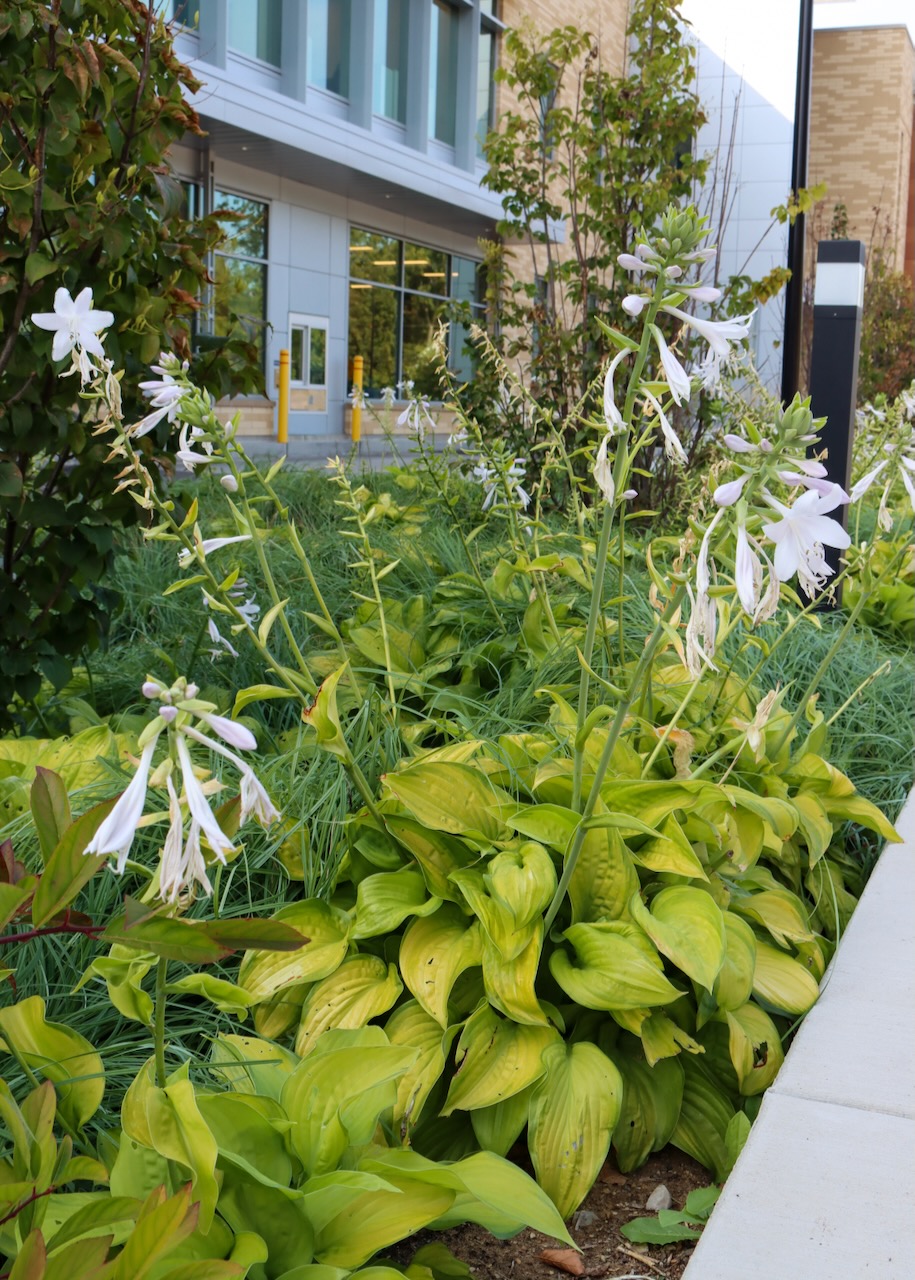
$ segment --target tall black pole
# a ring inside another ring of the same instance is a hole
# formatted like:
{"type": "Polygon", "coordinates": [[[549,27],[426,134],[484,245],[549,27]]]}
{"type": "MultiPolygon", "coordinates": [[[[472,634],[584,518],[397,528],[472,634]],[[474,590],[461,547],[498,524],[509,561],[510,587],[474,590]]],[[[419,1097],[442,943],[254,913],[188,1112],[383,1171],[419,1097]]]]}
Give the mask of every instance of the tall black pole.
{"type": "MultiPolygon", "coordinates": [[[[803,308],[805,228],[805,217],[799,214],[789,229],[787,265],[792,275],[786,289],[781,400],[789,403],[800,388],[801,352],[803,333],[803,308]]],[[[812,26],[813,0],[800,0],[797,71],[791,188],[794,193],[807,186],[813,49],[813,30],[812,26]]]]}

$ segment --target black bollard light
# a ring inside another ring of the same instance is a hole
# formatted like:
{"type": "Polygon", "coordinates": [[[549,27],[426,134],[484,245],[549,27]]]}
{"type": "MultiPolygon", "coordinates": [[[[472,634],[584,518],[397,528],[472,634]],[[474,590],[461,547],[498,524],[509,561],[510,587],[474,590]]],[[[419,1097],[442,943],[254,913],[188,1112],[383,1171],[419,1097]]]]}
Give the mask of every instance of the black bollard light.
{"type": "MultiPolygon", "coordinates": [[[[829,479],[848,490],[850,484],[865,273],[865,244],[856,240],[827,240],[819,241],[814,296],[814,316],[809,389],[813,416],[828,418],[821,435],[821,446],[828,450],[825,464],[829,479]]],[[[830,548],[825,548],[827,563],[838,573],[840,551],[830,548]]],[[[847,528],[847,507],[843,506],[832,514],[847,528]]],[[[828,608],[841,605],[841,583],[832,601],[822,601],[828,608]]]]}

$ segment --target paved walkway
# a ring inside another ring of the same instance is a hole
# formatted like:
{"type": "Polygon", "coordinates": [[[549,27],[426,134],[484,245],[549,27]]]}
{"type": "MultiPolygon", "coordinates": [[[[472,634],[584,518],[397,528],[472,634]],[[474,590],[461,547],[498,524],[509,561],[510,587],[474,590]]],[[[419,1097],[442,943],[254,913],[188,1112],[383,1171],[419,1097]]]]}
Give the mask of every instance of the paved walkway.
{"type": "Polygon", "coordinates": [[[768,1091],[745,1148],[685,1272],[685,1280],[909,1280],[915,1277],[915,790],[895,824],[904,842],[885,847],[825,978],[820,1000],[804,1021],[776,1081],[768,1091]]]}

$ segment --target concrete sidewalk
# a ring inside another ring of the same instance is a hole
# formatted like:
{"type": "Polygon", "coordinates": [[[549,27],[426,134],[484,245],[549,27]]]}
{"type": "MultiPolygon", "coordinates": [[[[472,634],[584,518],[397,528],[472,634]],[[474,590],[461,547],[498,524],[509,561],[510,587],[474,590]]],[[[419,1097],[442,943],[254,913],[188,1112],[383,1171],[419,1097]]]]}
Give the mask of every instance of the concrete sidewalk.
{"type": "Polygon", "coordinates": [[[802,1025],[780,1073],[766,1095],[751,1134],[684,1274],[686,1280],[906,1280],[915,1276],[915,790],[895,824],[904,842],[885,847],[824,980],[821,997],[802,1025]]]}

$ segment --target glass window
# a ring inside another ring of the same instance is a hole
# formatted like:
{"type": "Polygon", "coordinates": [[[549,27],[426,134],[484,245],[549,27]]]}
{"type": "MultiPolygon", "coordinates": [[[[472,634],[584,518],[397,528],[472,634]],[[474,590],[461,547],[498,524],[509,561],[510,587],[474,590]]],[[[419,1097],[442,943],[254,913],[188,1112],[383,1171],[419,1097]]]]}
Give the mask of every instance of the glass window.
{"type": "Polygon", "coordinates": [[[401,241],[382,235],[355,229],[351,230],[350,249],[350,275],[358,279],[394,285],[401,284],[401,241]]]}
{"type": "Polygon", "coordinates": [[[437,250],[352,227],[350,243],[349,338],[349,365],[358,354],[364,358],[364,385],[367,396],[378,397],[385,387],[395,387],[410,379],[416,391],[434,398],[441,394],[436,370],[435,335],[441,322],[449,323],[449,364],[463,382],[473,374],[466,347],[471,322],[484,322],[481,264],[437,250]]]}
{"type": "Polygon", "coordinates": [[[349,96],[349,73],[351,10],[351,0],[307,0],[307,83],[345,97],[349,96]]]}
{"type": "Polygon", "coordinates": [[[355,355],[362,355],[364,360],[363,385],[367,396],[377,398],[386,387],[394,387],[398,381],[398,345],[400,326],[400,291],[351,281],[349,292],[349,382],[352,382],[352,360],[355,355]]]}
{"type": "Polygon", "coordinates": [[[171,5],[166,7],[170,10],[170,20],[188,29],[197,30],[199,23],[199,0],[171,0],[171,5]]]}
{"type": "Polygon", "coordinates": [[[228,21],[227,38],[229,47],[250,56],[255,57],[276,66],[280,66],[281,46],[282,0],[228,0],[228,21]]]}
{"type": "Polygon", "coordinates": [[[215,273],[213,332],[218,336],[244,335],[257,346],[263,364],[265,351],[268,206],[264,202],[217,190],[214,194],[214,213],[227,237],[215,255],[215,273]]]}
{"type": "Polygon", "coordinates": [[[325,387],[327,321],[291,312],[289,319],[290,381],[292,385],[303,387],[325,387]]]}
{"type": "Polygon", "coordinates": [[[449,292],[448,257],[446,253],[407,243],[404,247],[404,285],[406,289],[447,296],[449,292]]]}
{"type": "Polygon", "coordinates": [[[409,0],[375,0],[373,111],[377,114],[402,123],[406,122],[408,8],[409,0]]]}
{"type": "Polygon", "coordinates": [[[478,156],[483,157],[483,144],[487,135],[494,123],[494,83],[493,76],[495,69],[496,33],[482,25],[479,36],[478,53],[478,69],[476,115],[476,139],[478,156]]]}
{"type": "Polygon", "coordinates": [[[455,142],[457,57],[457,13],[445,0],[434,0],[432,12],[429,90],[429,112],[430,136],[438,140],[453,146],[455,142]]]}

